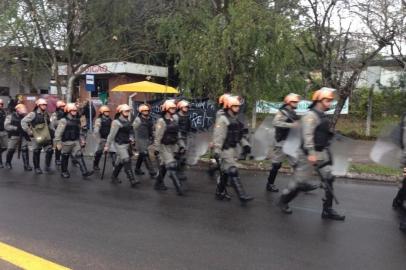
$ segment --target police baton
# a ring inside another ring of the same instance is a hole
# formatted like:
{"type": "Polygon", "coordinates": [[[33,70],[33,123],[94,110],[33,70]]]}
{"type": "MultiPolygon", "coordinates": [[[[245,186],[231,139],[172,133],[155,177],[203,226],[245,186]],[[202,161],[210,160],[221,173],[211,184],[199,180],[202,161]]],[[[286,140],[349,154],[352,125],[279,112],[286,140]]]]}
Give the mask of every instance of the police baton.
{"type": "Polygon", "coordinates": [[[108,152],[106,151],[104,154],[104,158],[102,172],[100,181],[101,180],[103,180],[105,172],[107,157],[108,152]]]}

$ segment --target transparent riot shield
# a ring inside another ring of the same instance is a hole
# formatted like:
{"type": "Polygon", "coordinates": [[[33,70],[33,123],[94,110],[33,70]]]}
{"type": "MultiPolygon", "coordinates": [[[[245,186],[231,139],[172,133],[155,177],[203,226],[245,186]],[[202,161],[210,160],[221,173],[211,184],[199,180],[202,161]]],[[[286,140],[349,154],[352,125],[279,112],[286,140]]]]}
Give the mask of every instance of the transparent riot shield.
{"type": "Polygon", "coordinates": [[[264,120],[259,127],[258,127],[253,135],[252,142],[252,150],[251,150],[253,158],[256,160],[262,160],[266,159],[269,153],[271,147],[274,143],[274,134],[275,132],[273,127],[272,126],[273,116],[269,116],[264,119],[264,120]]]}
{"type": "Polygon", "coordinates": [[[207,131],[203,132],[189,133],[187,144],[186,163],[189,165],[194,165],[199,161],[200,157],[207,153],[209,145],[210,135],[211,134],[207,131]]]}
{"type": "Polygon", "coordinates": [[[298,128],[294,128],[290,129],[288,136],[282,148],[282,151],[286,154],[296,159],[298,158],[299,149],[301,142],[301,127],[296,127],[298,128]]]}
{"type": "Polygon", "coordinates": [[[330,148],[333,160],[332,171],[333,175],[339,176],[343,176],[347,174],[350,165],[351,159],[351,153],[356,151],[357,145],[355,140],[349,138],[337,133],[333,138],[331,144],[330,148]]]}
{"type": "Polygon", "coordinates": [[[385,128],[376,141],[370,153],[371,160],[378,164],[389,167],[396,168],[400,168],[401,159],[402,155],[402,151],[400,145],[401,134],[400,130],[400,126],[392,126],[385,128]]]}

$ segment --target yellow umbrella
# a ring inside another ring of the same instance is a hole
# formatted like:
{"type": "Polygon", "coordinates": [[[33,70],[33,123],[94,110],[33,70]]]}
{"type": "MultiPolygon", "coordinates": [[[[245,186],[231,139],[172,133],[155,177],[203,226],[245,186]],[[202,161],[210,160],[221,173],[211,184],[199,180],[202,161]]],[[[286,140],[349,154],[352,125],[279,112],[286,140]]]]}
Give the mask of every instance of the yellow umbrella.
{"type": "Polygon", "coordinates": [[[139,82],[120,85],[115,87],[110,91],[115,92],[131,92],[150,93],[156,93],[173,94],[177,94],[179,93],[175,88],[168,86],[151,82],[149,81],[143,81],[139,82]]]}

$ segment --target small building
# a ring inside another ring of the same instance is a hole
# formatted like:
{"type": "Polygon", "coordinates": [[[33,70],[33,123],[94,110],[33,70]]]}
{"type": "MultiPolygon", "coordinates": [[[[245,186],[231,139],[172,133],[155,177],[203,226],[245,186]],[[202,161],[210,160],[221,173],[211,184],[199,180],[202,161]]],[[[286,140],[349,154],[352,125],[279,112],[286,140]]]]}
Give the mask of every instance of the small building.
{"type": "MultiPolygon", "coordinates": [[[[141,101],[148,100],[153,98],[153,94],[135,93],[130,93],[110,92],[113,88],[119,85],[141,81],[151,78],[151,80],[158,83],[165,84],[168,76],[168,68],[159,66],[147,65],[129,62],[110,62],[89,67],[80,75],[75,84],[76,85],[72,97],[73,102],[78,99],[82,102],[89,100],[90,95],[93,103],[99,107],[102,103],[103,95],[107,95],[107,104],[113,108],[122,103],[128,103],[130,96],[135,101],[141,101]],[[95,75],[94,80],[96,91],[89,93],[85,88],[87,74],[95,75]]],[[[66,65],[61,65],[59,68],[59,74],[62,76],[66,76],[66,65]]]]}

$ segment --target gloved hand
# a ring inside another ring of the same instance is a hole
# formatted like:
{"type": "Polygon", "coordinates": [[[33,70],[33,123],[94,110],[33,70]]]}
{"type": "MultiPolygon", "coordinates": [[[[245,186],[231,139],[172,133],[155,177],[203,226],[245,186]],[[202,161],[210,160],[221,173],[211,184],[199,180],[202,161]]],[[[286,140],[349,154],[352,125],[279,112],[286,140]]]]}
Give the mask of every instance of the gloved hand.
{"type": "Polygon", "coordinates": [[[251,147],[249,145],[245,145],[244,147],[243,145],[243,153],[246,154],[250,154],[251,152],[251,147]]]}
{"type": "Polygon", "coordinates": [[[180,147],[179,150],[179,154],[183,154],[181,155],[185,154],[186,150],[184,147],[180,147]]]}
{"type": "Polygon", "coordinates": [[[157,150],[155,150],[154,153],[155,156],[157,156],[161,153],[157,150]]]}
{"type": "Polygon", "coordinates": [[[213,157],[215,160],[219,160],[220,158],[220,154],[218,152],[214,152],[213,157]]]}

